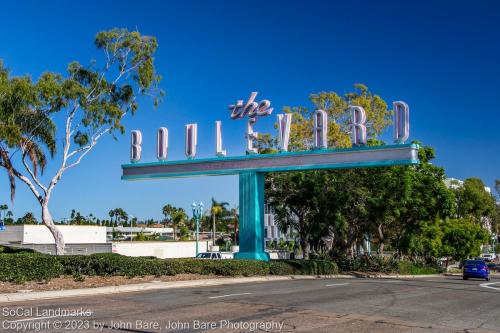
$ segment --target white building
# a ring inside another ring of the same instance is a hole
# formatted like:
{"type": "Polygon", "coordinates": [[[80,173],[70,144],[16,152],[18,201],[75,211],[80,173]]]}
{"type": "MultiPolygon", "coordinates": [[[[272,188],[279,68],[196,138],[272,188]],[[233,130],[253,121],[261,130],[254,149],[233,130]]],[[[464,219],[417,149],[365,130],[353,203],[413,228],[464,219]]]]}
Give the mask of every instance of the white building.
{"type": "MultiPolygon", "coordinates": [[[[0,244],[55,244],[54,239],[48,228],[44,225],[7,225],[4,231],[0,232],[0,244]]],[[[57,225],[63,236],[66,244],[82,244],[87,243],[102,244],[107,242],[106,235],[106,227],[82,225],[57,225]]]]}
{"type": "MultiPolygon", "coordinates": [[[[151,241],[131,242],[123,241],[121,242],[112,242],[112,252],[127,256],[131,256],[135,257],[140,256],[152,256],[163,259],[166,258],[191,258],[196,256],[196,241],[151,241]]],[[[199,241],[198,245],[199,249],[199,253],[208,251],[208,241],[199,241]]]]}
{"type": "MultiPolygon", "coordinates": [[[[196,241],[153,241],[149,242],[139,241],[126,241],[110,242],[106,233],[112,233],[114,229],[101,226],[79,225],[57,225],[63,235],[65,243],[65,253],[69,255],[86,255],[96,253],[116,253],[128,256],[154,256],[160,258],[187,258],[196,256],[196,241]]],[[[12,247],[33,249],[39,252],[50,254],[55,254],[55,240],[46,225],[7,225],[4,231],[0,231],[0,244],[12,247]]],[[[114,227],[115,231],[119,231],[125,235],[143,233],[147,235],[158,234],[164,236],[172,236],[173,228],[114,227]]],[[[198,245],[200,253],[207,251],[208,241],[200,241],[198,245]]]]}
{"type": "Polygon", "coordinates": [[[273,211],[266,206],[266,212],[264,215],[264,220],[265,240],[267,246],[270,242],[289,241],[293,239],[290,229],[285,232],[281,231],[275,220],[273,211]]]}
{"type": "MultiPolygon", "coordinates": [[[[446,186],[451,189],[456,189],[462,187],[464,183],[464,181],[459,179],[453,178],[446,178],[444,182],[445,182],[446,186]]],[[[486,186],[484,188],[486,192],[490,193],[491,195],[491,188],[486,186]]]]}
{"type": "MultiPolygon", "coordinates": [[[[66,254],[89,254],[96,253],[111,252],[111,244],[107,242],[106,235],[106,227],[99,226],[77,225],[57,225],[63,235],[66,246],[65,249],[66,254]]],[[[6,225],[4,231],[0,231],[0,245],[5,245],[14,247],[34,249],[39,252],[51,254],[55,254],[55,242],[53,237],[48,228],[44,225],[6,225]]]]}
{"type": "Polygon", "coordinates": [[[113,233],[120,234],[119,239],[124,240],[133,240],[138,234],[142,234],[146,236],[150,236],[157,235],[163,238],[173,239],[173,228],[167,228],[145,227],[130,227],[118,226],[116,227],[106,227],[107,238],[109,241],[113,240],[113,233]]]}

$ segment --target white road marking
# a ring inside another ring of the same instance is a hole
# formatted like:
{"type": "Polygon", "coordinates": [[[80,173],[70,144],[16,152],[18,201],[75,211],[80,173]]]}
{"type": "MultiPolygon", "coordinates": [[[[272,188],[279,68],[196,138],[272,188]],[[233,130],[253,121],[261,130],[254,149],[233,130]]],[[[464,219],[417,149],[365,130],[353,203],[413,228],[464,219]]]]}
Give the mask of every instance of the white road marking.
{"type": "Polygon", "coordinates": [[[496,290],[499,290],[500,292],[500,287],[493,287],[490,285],[499,284],[500,284],[500,282],[490,282],[488,283],[483,283],[478,286],[482,287],[496,290]]]}
{"type": "Polygon", "coordinates": [[[336,286],[340,286],[347,285],[350,283],[337,283],[333,284],[329,284],[325,286],[327,287],[336,286]]]}
{"type": "Polygon", "coordinates": [[[253,293],[238,293],[236,294],[232,294],[216,296],[207,297],[210,299],[222,298],[227,297],[236,296],[245,295],[249,295],[253,293]]]}
{"type": "Polygon", "coordinates": [[[59,315],[55,316],[52,316],[36,317],[24,319],[14,320],[5,320],[12,323],[19,322],[30,321],[44,319],[49,319],[63,317],[71,317],[69,316],[64,316],[59,315]]]}

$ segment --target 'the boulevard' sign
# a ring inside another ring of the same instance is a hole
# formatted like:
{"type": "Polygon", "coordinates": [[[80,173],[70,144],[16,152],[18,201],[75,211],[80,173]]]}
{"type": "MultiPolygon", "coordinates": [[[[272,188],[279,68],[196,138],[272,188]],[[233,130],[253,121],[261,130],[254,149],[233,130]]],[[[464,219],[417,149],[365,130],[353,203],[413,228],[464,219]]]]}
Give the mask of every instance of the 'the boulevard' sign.
{"type": "MultiPolygon", "coordinates": [[[[248,117],[247,127],[245,136],[247,154],[259,153],[254,144],[259,135],[253,128],[258,118],[270,115],[274,111],[269,100],[255,101],[258,92],[252,92],[246,102],[239,100],[234,104],[229,106],[231,120],[248,117]]],[[[405,142],[409,136],[409,107],[405,102],[397,101],[393,103],[394,119],[394,141],[399,144],[405,142]]],[[[366,145],[366,123],[367,119],[365,110],[360,106],[349,106],[351,117],[352,144],[356,146],[366,145]]],[[[328,114],[322,109],[314,111],[314,149],[328,149],[328,114]]],[[[288,151],[291,124],[293,114],[277,114],[278,142],[280,151],[288,151]]],[[[198,134],[196,123],[185,125],[185,154],[188,159],[194,159],[196,155],[198,134]]],[[[157,132],[156,143],[156,153],[158,161],[166,161],[168,154],[168,128],[160,127],[157,132]]],[[[142,149],[142,134],[138,129],[131,132],[131,163],[140,162],[142,149]]],[[[215,155],[221,157],[228,155],[222,144],[222,121],[215,121],[215,155]]]]}

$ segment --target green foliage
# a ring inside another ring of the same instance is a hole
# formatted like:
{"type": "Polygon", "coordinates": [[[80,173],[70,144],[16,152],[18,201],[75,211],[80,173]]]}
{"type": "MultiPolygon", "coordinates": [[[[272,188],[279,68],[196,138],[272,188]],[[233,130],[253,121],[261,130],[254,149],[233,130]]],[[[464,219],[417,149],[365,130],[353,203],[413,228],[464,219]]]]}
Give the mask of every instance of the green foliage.
{"type": "Polygon", "coordinates": [[[462,260],[472,256],[478,256],[480,253],[481,245],[489,243],[489,233],[479,225],[469,219],[446,219],[443,223],[443,237],[442,241],[443,247],[442,254],[445,256],[449,256],[457,260],[462,260]]]}
{"type": "Polygon", "coordinates": [[[479,225],[470,219],[446,219],[444,220],[436,219],[432,222],[424,222],[420,223],[418,231],[416,231],[411,235],[409,250],[412,255],[418,256],[439,258],[440,257],[450,257],[457,260],[462,260],[468,257],[476,256],[480,254],[481,245],[487,244],[489,240],[489,233],[479,225]]]}
{"type": "Polygon", "coordinates": [[[35,216],[32,212],[27,212],[26,214],[21,217],[22,218],[17,219],[16,224],[27,224],[32,225],[37,224],[39,223],[35,216]]]}
{"type": "Polygon", "coordinates": [[[399,261],[393,258],[379,257],[378,256],[374,257],[361,256],[359,257],[339,257],[336,261],[341,271],[350,272],[348,271],[369,272],[373,272],[392,273],[398,271],[398,263],[399,261]]]}
{"type": "Polygon", "coordinates": [[[27,165],[31,164],[32,173],[36,176],[39,170],[43,172],[47,163],[47,159],[44,149],[48,151],[49,155],[53,156],[56,150],[55,133],[55,126],[49,115],[60,107],[54,100],[52,94],[46,92],[46,84],[42,80],[34,84],[29,76],[11,78],[9,72],[0,61],[0,164],[7,172],[10,188],[11,199],[13,200],[15,195],[15,180],[19,175],[13,164],[11,157],[13,151],[20,151],[22,161],[27,165]]]}
{"type": "Polygon", "coordinates": [[[464,181],[463,186],[459,186],[454,190],[457,201],[457,212],[459,217],[466,218],[472,218],[478,223],[482,223],[484,217],[493,217],[496,209],[496,204],[493,196],[485,190],[485,185],[480,178],[469,178],[464,181]]]}
{"type": "Polygon", "coordinates": [[[437,264],[432,265],[420,263],[421,262],[405,261],[401,260],[398,264],[398,273],[405,275],[423,275],[443,273],[443,269],[436,265],[437,264]]]}
{"type": "Polygon", "coordinates": [[[441,257],[443,252],[443,246],[442,241],[444,234],[442,223],[440,219],[436,219],[431,222],[424,222],[420,223],[419,227],[419,231],[414,233],[410,238],[409,251],[412,255],[418,256],[429,257],[429,256],[436,257],[441,257]]]}
{"type": "Polygon", "coordinates": [[[0,246],[0,254],[4,254],[19,253],[37,253],[32,249],[18,248],[6,246],[0,246]]]}
{"type": "Polygon", "coordinates": [[[209,260],[187,259],[160,259],[145,257],[127,257],[115,254],[97,254],[88,256],[68,256],[58,257],[64,268],[64,274],[71,275],[79,274],[84,275],[112,276],[119,275],[124,276],[169,275],[184,274],[188,273],[193,274],[227,276],[250,276],[296,274],[334,274],[338,272],[336,265],[330,261],[309,261],[289,260],[265,262],[259,261],[235,260],[209,260]]]}
{"type": "Polygon", "coordinates": [[[22,283],[26,281],[47,281],[53,278],[59,277],[63,272],[63,267],[56,257],[52,256],[44,255],[33,253],[12,253],[6,254],[0,253],[0,281],[12,282],[17,283],[22,283]]]}
{"type": "Polygon", "coordinates": [[[128,257],[115,254],[97,254],[86,256],[53,256],[34,253],[16,254],[0,254],[0,281],[21,282],[34,280],[39,281],[46,281],[61,275],[73,276],[75,280],[82,281],[85,276],[123,276],[130,277],[151,275],[158,276],[172,276],[178,274],[194,274],[224,276],[257,276],[298,274],[331,275],[339,273],[335,263],[330,261],[314,261],[285,260],[268,262],[243,260],[209,260],[187,259],[159,259],[152,257],[128,257]]]}
{"type": "Polygon", "coordinates": [[[397,273],[407,275],[432,274],[437,274],[442,272],[442,269],[438,267],[438,265],[432,262],[429,263],[405,260],[400,260],[390,257],[390,258],[375,256],[362,256],[353,258],[347,257],[338,258],[336,261],[341,271],[346,272],[369,272],[392,273],[397,273]]]}
{"type": "Polygon", "coordinates": [[[144,233],[143,232],[139,232],[133,239],[135,241],[156,241],[160,240],[160,235],[158,234],[148,235],[144,235],[144,233]]]}
{"type": "Polygon", "coordinates": [[[176,240],[177,234],[177,230],[180,226],[181,229],[180,232],[181,240],[189,239],[189,229],[185,228],[185,224],[188,218],[187,214],[183,208],[174,207],[169,203],[162,208],[162,212],[165,217],[165,223],[167,223],[173,228],[174,240],[176,240]]]}

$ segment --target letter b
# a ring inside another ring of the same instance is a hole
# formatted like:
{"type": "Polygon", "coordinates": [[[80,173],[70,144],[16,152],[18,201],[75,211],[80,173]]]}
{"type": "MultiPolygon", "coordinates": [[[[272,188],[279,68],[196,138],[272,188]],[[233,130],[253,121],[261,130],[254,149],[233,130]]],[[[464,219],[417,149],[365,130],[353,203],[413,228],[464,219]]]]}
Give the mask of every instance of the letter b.
{"type": "Polygon", "coordinates": [[[131,162],[134,163],[140,161],[141,157],[142,147],[141,149],[142,139],[142,134],[139,130],[135,130],[131,132],[131,162]]]}

